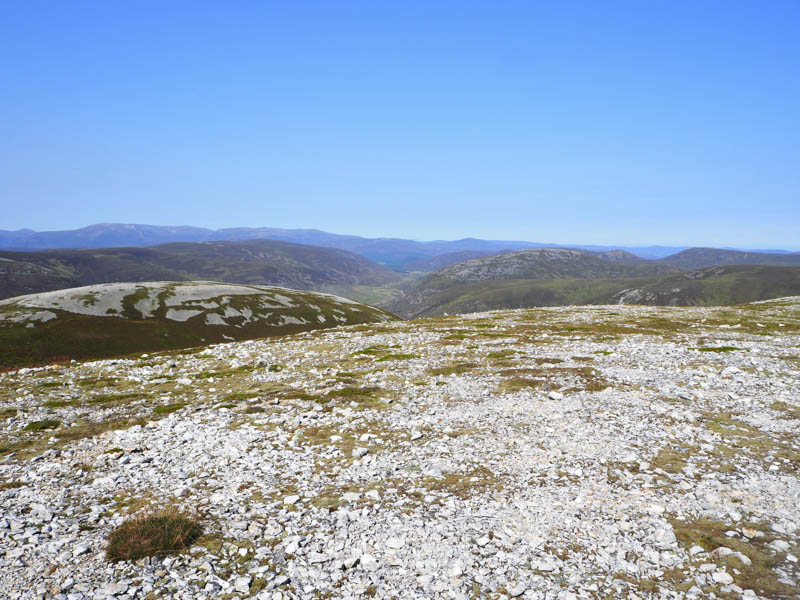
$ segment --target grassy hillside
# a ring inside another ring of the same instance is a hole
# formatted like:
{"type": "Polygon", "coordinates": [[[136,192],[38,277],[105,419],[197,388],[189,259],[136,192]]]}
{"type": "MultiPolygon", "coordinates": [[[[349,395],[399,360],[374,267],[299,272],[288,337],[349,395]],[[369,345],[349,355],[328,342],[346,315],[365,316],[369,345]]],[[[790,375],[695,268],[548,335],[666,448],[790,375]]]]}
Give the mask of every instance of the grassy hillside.
{"type": "Polygon", "coordinates": [[[90,250],[55,250],[32,252],[0,252],[0,298],[99,283],[165,280],[183,281],[203,279],[257,285],[277,285],[294,289],[321,290],[343,285],[362,286],[383,286],[400,279],[399,275],[360,256],[341,250],[266,240],[248,240],[240,242],[173,243],[147,248],[117,248],[90,250]]]}
{"type": "Polygon", "coordinates": [[[651,275],[674,271],[672,267],[656,263],[638,260],[632,255],[625,253],[612,253],[607,257],[583,250],[556,248],[540,248],[507,253],[470,260],[442,268],[421,282],[422,286],[441,287],[442,283],[448,281],[462,283],[474,281],[521,279],[545,279],[627,277],[651,275]]]}
{"type": "Polygon", "coordinates": [[[800,295],[800,267],[734,266],[710,268],[698,271],[652,277],[626,278],[603,278],[535,280],[523,279],[468,282],[428,291],[425,295],[410,295],[389,305],[393,311],[406,317],[429,316],[473,312],[495,309],[594,304],[709,305],[727,305],[786,296],[800,295]]]}
{"type": "Polygon", "coordinates": [[[208,282],[145,282],[141,283],[105,284],[41,293],[0,301],[0,368],[70,359],[93,358],[180,348],[293,333],[307,330],[354,324],[379,322],[397,319],[393,315],[376,308],[331,295],[280,288],[223,284],[208,282]]]}
{"type": "Polygon", "coordinates": [[[662,259],[658,262],[676,267],[682,270],[695,269],[714,266],[738,265],[800,266],[800,254],[784,254],[760,252],[749,252],[711,248],[691,248],[662,259]]]}

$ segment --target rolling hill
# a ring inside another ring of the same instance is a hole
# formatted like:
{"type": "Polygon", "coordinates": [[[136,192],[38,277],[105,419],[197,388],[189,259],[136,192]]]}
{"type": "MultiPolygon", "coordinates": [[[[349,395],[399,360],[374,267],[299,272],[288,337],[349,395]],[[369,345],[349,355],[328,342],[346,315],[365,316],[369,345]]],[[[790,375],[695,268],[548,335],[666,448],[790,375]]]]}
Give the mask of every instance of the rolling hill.
{"type": "Polygon", "coordinates": [[[185,281],[203,279],[257,285],[276,285],[295,289],[344,292],[351,286],[381,287],[399,280],[401,276],[362,257],[342,250],[257,239],[238,242],[175,243],[145,248],[118,248],[83,250],[54,250],[31,252],[0,252],[0,298],[99,283],[163,280],[185,281]]]}
{"type": "Polygon", "coordinates": [[[93,358],[180,348],[291,333],[335,326],[396,320],[395,316],[382,310],[332,295],[274,287],[236,285],[211,282],[166,282],[110,283],[26,295],[0,301],[0,368],[76,358],[93,358]]]}
{"type": "Polygon", "coordinates": [[[755,265],[716,267],[677,273],[677,268],[662,261],[642,261],[623,255],[606,256],[577,250],[553,249],[536,249],[471,260],[443,268],[407,286],[404,296],[386,305],[389,310],[406,317],[413,317],[523,307],[617,303],[671,305],[723,305],[800,294],[800,267],[782,267],[755,265]]]}
{"type": "Polygon", "coordinates": [[[800,253],[791,254],[786,253],[749,252],[712,248],[690,248],[662,259],[659,262],[684,270],[727,265],[762,265],[785,266],[800,266],[800,253]]]}

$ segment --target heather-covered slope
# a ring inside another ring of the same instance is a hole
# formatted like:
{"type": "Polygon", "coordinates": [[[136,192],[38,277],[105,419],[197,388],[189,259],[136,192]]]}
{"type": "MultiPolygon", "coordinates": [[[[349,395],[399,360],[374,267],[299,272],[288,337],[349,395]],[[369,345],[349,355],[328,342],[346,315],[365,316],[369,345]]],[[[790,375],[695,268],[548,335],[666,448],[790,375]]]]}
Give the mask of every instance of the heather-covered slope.
{"type": "Polygon", "coordinates": [[[103,284],[16,297],[0,301],[0,368],[56,360],[103,357],[136,352],[146,352],[292,333],[300,331],[345,325],[393,320],[394,316],[379,309],[336,296],[281,288],[224,284],[213,282],[142,282],[103,284]]]}
{"type": "Polygon", "coordinates": [[[800,255],[787,253],[749,252],[711,248],[690,248],[662,259],[658,262],[675,267],[682,270],[695,269],[716,266],[741,265],[800,266],[800,255]]]}
{"type": "Polygon", "coordinates": [[[592,304],[638,304],[686,306],[729,305],[790,295],[800,295],[800,267],[741,266],[711,268],[652,277],[533,279],[497,279],[444,285],[441,280],[436,281],[442,288],[424,287],[425,279],[398,300],[387,304],[387,308],[398,314],[409,317],[462,313],[505,308],[523,308],[537,306],[562,306],[592,304]]]}
{"type": "Polygon", "coordinates": [[[359,286],[380,287],[398,280],[399,275],[358,255],[341,250],[257,239],[238,242],[175,243],[145,248],[112,248],[97,250],[54,250],[34,252],[0,252],[0,298],[76,286],[113,282],[210,279],[223,282],[259,285],[276,285],[289,288],[325,291],[332,287],[359,286]]]}

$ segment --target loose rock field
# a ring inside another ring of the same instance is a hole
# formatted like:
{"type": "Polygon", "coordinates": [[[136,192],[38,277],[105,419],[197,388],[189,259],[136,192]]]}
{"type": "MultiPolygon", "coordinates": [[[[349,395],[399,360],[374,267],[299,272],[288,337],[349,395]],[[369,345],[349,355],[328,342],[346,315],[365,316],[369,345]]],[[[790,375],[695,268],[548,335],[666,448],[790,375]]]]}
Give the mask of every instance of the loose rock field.
{"type": "Polygon", "coordinates": [[[506,311],[351,327],[167,353],[11,371],[0,375],[0,594],[9,598],[255,598],[271,600],[325,598],[800,598],[800,298],[730,308],[576,307],[506,311]],[[128,518],[169,508],[197,518],[204,534],[182,554],[111,563],[105,557],[108,534],[128,518]]]}

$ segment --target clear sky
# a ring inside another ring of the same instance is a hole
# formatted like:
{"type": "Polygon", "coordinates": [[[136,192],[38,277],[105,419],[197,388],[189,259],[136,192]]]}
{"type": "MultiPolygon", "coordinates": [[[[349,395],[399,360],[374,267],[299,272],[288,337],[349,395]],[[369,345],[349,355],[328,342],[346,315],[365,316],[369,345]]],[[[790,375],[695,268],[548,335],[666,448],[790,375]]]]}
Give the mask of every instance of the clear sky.
{"type": "Polygon", "coordinates": [[[473,237],[567,243],[711,245],[800,249],[800,1],[734,1],[443,1],[137,2],[4,0],[0,12],[0,229],[67,229],[102,222],[228,226],[312,227],[339,233],[431,239],[473,237]]]}

